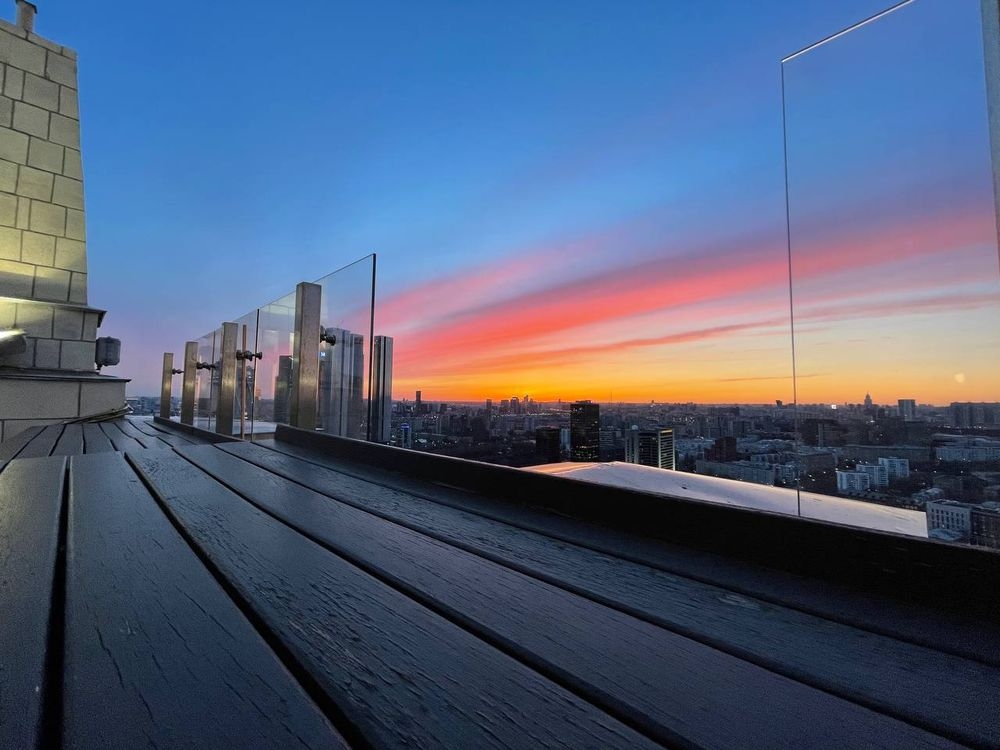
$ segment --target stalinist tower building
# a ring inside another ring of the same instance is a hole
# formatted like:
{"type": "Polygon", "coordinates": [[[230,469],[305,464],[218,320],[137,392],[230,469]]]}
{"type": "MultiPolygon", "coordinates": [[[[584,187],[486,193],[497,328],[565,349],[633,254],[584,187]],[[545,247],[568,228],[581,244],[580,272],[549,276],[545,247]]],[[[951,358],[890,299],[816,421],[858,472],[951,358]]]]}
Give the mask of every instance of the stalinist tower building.
{"type": "Polygon", "coordinates": [[[30,426],[101,414],[124,406],[126,380],[98,374],[95,364],[95,341],[105,312],[88,305],[86,231],[79,117],[76,52],[35,34],[35,5],[17,0],[17,24],[0,20],[0,262],[0,439],[7,439],[30,426]]]}

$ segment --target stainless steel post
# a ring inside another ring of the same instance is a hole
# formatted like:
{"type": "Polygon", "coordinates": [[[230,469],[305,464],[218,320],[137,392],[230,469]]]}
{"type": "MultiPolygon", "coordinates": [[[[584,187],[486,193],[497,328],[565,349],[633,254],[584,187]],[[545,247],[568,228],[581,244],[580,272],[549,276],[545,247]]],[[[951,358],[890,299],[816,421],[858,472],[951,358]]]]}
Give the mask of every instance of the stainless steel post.
{"type": "Polygon", "coordinates": [[[198,352],[198,341],[188,341],[185,345],[182,391],[181,422],[193,426],[195,395],[195,388],[197,372],[198,352]]]}
{"type": "Polygon", "coordinates": [[[170,419],[172,389],[173,363],[173,352],[165,352],[163,355],[163,362],[159,416],[164,419],[170,419]]]}
{"type": "Polygon", "coordinates": [[[296,286],[296,301],[295,324],[292,353],[293,358],[292,387],[290,397],[289,422],[292,426],[312,430],[316,429],[319,371],[320,321],[322,288],[316,284],[302,282],[296,286]]]}
{"type": "Polygon", "coordinates": [[[220,368],[219,375],[219,399],[216,412],[216,433],[229,436],[233,435],[234,419],[234,404],[236,392],[236,364],[238,324],[230,322],[222,323],[221,351],[216,358],[220,368]]]}

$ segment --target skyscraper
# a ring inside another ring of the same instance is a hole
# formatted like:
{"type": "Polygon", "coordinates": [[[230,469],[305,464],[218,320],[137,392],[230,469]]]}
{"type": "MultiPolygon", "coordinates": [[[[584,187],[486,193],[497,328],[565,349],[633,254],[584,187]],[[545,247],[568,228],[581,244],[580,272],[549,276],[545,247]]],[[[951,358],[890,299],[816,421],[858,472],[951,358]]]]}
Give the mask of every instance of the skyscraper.
{"type": "Polygon", "coordinates": [[[391,436],[392,395],[392,373],[393,339],[387,336],[375,336],[372,369],[372,382],[370,388],[371,415],[370,419],[371,431],[370,440],[380,443],[389,443],[391,436]]]}
{"type": "Polygon", "coordinates": [[[899,416],[907,421],[913,421],[916,417],[916,401],[913,399],[899,399],[898,404],[899,416]]]}
{"type": "Polygon", "coordinates": [[[670,470],[676,469],[673,428],[659,428],[651,430],[641,430],[633,426],[626,443],[626,462],[670,470]]]}
{"type": "Polygon", "coordinates": [[[590,462],[599,460],[600,437],[600,426],[599,405],[587,400],[571,403],[570,410],[571,456],[572,461],[590,462]]]}

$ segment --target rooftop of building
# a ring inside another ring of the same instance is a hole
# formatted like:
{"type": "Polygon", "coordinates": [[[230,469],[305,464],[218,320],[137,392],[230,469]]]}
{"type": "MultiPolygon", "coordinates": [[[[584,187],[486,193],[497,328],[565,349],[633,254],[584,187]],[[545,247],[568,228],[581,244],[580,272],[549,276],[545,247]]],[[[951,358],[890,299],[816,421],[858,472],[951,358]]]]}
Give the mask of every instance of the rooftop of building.
{"type": "Polygon", "coordinates": [[[382,446],[280,426],[275,437],[254,445],[164,421],[133,419],[35,428],[0,446],[0,538],[7,572],[1,585],[11,637],[0,639],[0,746],[22,747],[62,743],[80,747],[191,746],[424,747],[876,747],[1000,745],[1000,717],[982,707],[982,697],[1000,691],[1000,625],[995,594],[1000,584],[1000,554],[757,510],[668,496],[382,446]]]}

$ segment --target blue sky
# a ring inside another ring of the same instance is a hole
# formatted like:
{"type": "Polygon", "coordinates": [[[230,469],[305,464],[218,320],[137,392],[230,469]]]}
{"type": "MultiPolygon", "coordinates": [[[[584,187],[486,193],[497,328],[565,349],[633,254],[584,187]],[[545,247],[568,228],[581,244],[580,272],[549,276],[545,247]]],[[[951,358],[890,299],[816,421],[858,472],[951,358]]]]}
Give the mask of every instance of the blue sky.
{"type": "MultiPolygon", "coordinates": [[[[132,394],[158,392],[159,355],[246,311],[372,251],[379,255],[379,295],[388,300],[412,287],[483,265],[531,264],[533,247],[567,246],[566,265],[538,263],[537,275],[551,276],[620,258],[729,243],[739,236],[761,242],[783,241],[784,219],[779,61],[784,55],[885,7],[887,0],[811,0],[607,2],[237,2],[100,4],[41,0],[36,30],[79,51],[91,304],[110,310],[101,333],[123,338],[123,361],[116,374],[133,378],[132,394]],[[594,259],[577,246],[593,236],[605,237],[594,259]]],[[[936,7],[979,6],[975,0],[917,0],[936,7]]],[[[413,318],[432,313],[433,298],[411,312],[413,318]]],[[[520,275],[530,287],[531,269],[520,275]]]]}

